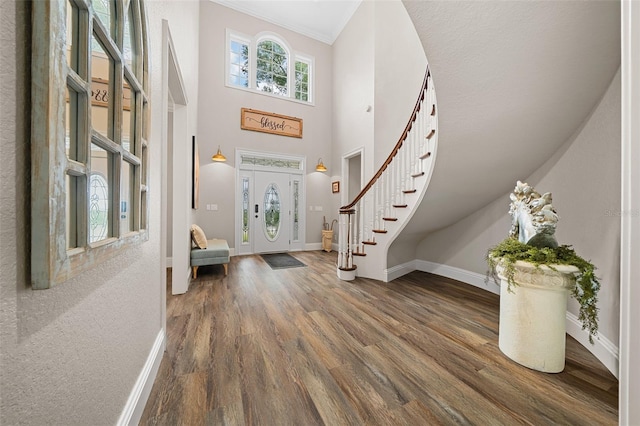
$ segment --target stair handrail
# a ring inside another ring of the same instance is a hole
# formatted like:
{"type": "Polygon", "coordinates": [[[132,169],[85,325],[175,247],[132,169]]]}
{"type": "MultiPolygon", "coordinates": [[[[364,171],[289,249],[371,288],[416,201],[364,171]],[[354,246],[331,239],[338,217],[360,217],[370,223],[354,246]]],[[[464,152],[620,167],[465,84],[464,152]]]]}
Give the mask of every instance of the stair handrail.
{"type": "Polygon", "coordinates": [[[402,146],[417,117],[424,99],[430,74],[430,68],[427,66],[424,78],[419,95],[410,118],[401,136],[391,152],[385,161],[376,173],[350,204],[343,206],[339,209],[341,213],[347,213],[347,210],[353,210],[354,206],[359,202],[380,177],[395,157],[402,146]]]}

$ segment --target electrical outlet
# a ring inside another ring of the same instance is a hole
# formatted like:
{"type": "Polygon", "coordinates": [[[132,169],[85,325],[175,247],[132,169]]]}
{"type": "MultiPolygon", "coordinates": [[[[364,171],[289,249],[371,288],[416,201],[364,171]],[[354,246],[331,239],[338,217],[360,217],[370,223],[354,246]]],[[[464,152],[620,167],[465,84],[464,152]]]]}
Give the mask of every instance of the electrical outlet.
{"type": "Polygon", "coordinates": [[[211,210],[214,211],[218,211],[218,205],[216,204],[212,204],[211,206],[211,210]]]}

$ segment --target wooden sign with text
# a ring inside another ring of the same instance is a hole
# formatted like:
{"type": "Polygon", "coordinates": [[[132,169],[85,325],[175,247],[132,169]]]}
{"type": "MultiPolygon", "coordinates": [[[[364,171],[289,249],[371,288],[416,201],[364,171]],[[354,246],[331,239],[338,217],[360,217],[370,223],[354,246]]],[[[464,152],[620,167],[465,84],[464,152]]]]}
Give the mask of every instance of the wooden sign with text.
{"type": "MultiPolygon", "coordinates": [[[[109,81],[98,78],[92,78],[90,98],[91,98],[91,105],[108,108],[109,104],[109,99],[110,95],[109,90],[109,81]]],[[[123,95],[122,106],[123,110],[130,111],[131,105],[131,87],[125,82],[123,90],[123,95]]],[[[68,104],[69,98],[67,94],[66,101],[68,104]]]]}
{"type": "Polygon", "coordinates": [[[245,108],[241,108],[241,129],[275,134],[292,137],[302,138],[303,120],[299,118],[261,111],[245,108]]]}

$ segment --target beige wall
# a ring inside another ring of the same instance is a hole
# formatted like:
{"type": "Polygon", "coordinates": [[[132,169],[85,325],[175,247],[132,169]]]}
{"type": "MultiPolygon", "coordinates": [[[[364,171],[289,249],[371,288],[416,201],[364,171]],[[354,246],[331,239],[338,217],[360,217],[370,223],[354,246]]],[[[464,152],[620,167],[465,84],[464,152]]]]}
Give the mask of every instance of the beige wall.
{"type": "MultiPolygon", "coordinates": [[[[364,171],[363,187],[384,162],[401,135],[414,107],[426,68],[427,61],[420,40],[402,3],[398,0],[380,2],[364,0],[333,45],[334,65],[334,95],[333,162],[339,165],[343,156],[359,148],[363,149],[362,163],[364,171]]],[[[340,197],[336,196],[333,201],[336,211],[342,203],[340,197]]],[[[340,178],[341,170],[335,170],[336,179],[340,178]]]]}
{"type": "Polygon", "coordinates": [[[203,229],[208,236],[226,239],[233,248],[235,244],[235,148],[306,156],[306,243],[320,243],[323,214],[329,219],[332,213],[330,206],[330,177],[337,165],[331,163],[332,93],[332,67],[331,46],[212,2],[206,1],[201,3],[200,30],[200,76],[199,123],[197,135],[200,155],[200,208],[194,213],[194,219],[203,229]],[[272,31],[286,40],[293,51],[315,57],[314,93],[315,105],[310,105],[225,86],[225,44],[227,28],[251,36],[264,31],[272,31]],[[303,118],[303,138],[295,138],[244,130],[240,129],[240,111],[243,107],[303,118]],[[227,159],[227,163],[212,163],[211,158],[219,146],[227,159]],[[324,173],[315,172],[315,166],[320,156],[330,171],[324,173]],[[218,204],[218,211],[206,211],[206,204],[218,204]],[[309,211],[309,206],[322,206],[323,211],[309,211]]]}
{"type": "Polygon", "coordinates": [[[8,425],[18,424],[99,425],[116,423],[161,328],[160,247],[160,146],[161,18],[167,18],[174,29],[174,41],[191,100],[197,102],[197,29],[199,3],[194,1],[147,1],[151,62],[151,87],[152,129],[150,137],[150,238],[148,242],[126,250],[120,255],[52,289],[32,291],[29,284],[30,241],[29,184],[29,138],[30,114],[28,73],[30,33],[30,17],[29,2],[2,2],[1,25],[2,30],[1,129],[0,193],[2,198],[1,220],[0,351],[0,423],[8,425]]]}
{"type": "MultiPolygon", "coordinates": [[[[366,182],[373,174],[374,160],[373,156],[374,116],[373,112],[374,102],[374,15],[374,4],[369,1],[363,1],[343,30],[333,45],[333,133],[332,168],[330,172],[338,178],[342,175],[341,164],[343,156],[357,149],[363,148],[362,163],[366,182]]],[[[333,200],[335,209],[340,207],[340,196],[335,196],[333,200]]]]}
{"type": "MultiPolygon", "coordinates": [[[[620,72],[618,72],[599,104],[575,134],[540,168],[531,175],[520,178],[535,187],[538,192],[552,192],[554,206],[560,216],[556,236],[560,244],[572,244],[579,255],[592,261],[598,267],[597,274],[601,279],[602,286],[599,297],[599,319],[600,333],[617,345],[619,332],[620,192],[620,72]]],[[[416,258],[481,274],[486,274],[485,252],[489,247],[496,244],[507,236],[510,226],[508,194],[505,194],[487,206],[453,225],[429,235],[416,248],[416,258]]],[[[577,314],[577,304],[572,299],[569,306],[570,313],[577,314]]]]}
{"type": "Polygon", "coordinates": [[[402,134],[414,108],[426,71],[427,61],[423,47],[412,22],[404,6],[400,0],[374,2],[375,12],[374,38],[375,42],[375,98],[374,157],[376,171],[384,162],[402,134]]]}

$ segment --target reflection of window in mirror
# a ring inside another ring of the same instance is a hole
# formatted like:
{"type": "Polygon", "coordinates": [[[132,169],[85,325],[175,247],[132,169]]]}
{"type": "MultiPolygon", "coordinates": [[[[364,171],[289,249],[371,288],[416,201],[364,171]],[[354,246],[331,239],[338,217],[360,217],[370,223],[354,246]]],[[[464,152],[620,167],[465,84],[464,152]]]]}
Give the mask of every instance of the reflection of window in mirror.
{"type": "Polygon", "coordinates": [[[33,76],[32,101],[34,105],[32,131],[33,158],[32,173],[32,283],[34,288],[48,288],[90,268],[125,247],[148,239],[147,220],[147,118],[149,114],[147,91],[147,43],[143,0],[94,0],[86,3],[70,0],[61,2],[33,2],[33,76]],[[55,58],[57,40],[65,40],[64,58],[55,58]]]}

